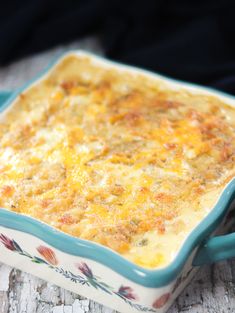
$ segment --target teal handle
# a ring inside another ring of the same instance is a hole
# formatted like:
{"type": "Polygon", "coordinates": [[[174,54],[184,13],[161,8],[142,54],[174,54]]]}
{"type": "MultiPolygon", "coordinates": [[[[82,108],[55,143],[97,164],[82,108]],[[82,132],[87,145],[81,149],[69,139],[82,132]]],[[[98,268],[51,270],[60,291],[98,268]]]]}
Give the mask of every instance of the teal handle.
{"type": "Polygon", "coordinates": [[[0,109],[6,101],[11,97],[14,92],[12,91],[0,91],[0,109]]]}
{"type": "Polygon", "coordinates": [[[198,251],[193,261],[193,265],[196,266],[200,266],[205,264],[209,264],[235,257],[235,233],[213,237],[207,240],[203,245],[198,251]]]}

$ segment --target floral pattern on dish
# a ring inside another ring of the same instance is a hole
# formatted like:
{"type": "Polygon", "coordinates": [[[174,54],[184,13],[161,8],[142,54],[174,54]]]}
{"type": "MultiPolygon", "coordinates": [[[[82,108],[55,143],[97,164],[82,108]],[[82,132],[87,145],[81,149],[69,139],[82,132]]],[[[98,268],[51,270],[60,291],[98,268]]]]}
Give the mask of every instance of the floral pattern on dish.
{"type": "Polygon", "coordinates": [[[37,247],[37,250],[44,259],[52,265],[54,266],[58,265],[58,261],[56,256],[53,250],[50,248],[44,246],[41,246],[37,247]]]}
{"type": "Polygon", "coordinates": [[[155,312],[159,309],[166,305],[170,297],[170,294],[164,294],[161,296],[154,302],[152,307],[148,307],[135,302],[138,301],[138,297],[134,291],[130,286],[121,285],[117,290],[109,285],[103,282],[100,277],[95,275],[90,267],[84,262],[82,262],[75,264],[75,268],[81,273],[75,274],[58,266],[59,265],[59,261],[55,253],[51,248],[41,245],[35,249],[40,255],[40,257],[32,255],[22,249],[18,243],[14,240],[10,238],[3,234],[0,234],[0,243],[2,243],[4,247],[13,252],[15,252],[30,259],[34,263],[45,265],[52,269],[59,274],[75,283],[88,286],[107,293],[114,296],[117,296],[133,308],[139,311],[144,312],[155,312]]]}

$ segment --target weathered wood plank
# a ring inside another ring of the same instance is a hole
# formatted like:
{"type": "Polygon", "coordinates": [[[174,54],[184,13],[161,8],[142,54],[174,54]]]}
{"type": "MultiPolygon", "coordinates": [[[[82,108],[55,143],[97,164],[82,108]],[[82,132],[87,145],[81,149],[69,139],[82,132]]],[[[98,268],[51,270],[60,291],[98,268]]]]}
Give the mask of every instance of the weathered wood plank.
{"type": "Polygon", "coordinates": [[[0,313],[4,313],[8,311],[9,305],[8,293],[9,287],[9,278],[12,271],[12,268],[9,267],[5,265],[1,265],[0,263],[0,313]]]}
{"type": "Polygon", "coordinates": [[[210,266],[206,266],[201,269],[194,280],[185,290],[177,300],[175,304],[169,311],[169,313],[183,312],[198,313],[229,313],[227,312],[235,313],[235,291],[234,276],[235,260],[227,261],[221,262],[215,265],[210,266]]]}
{"type": "MultiPolygon", "coordinates": [[[[27,312],[44,313],[82,313],[86,312],[93,313],[114,313],[114,311],[91,301],[89,301],[77,295],[58,287],[45,282],[40,279],[14,269],[4,265],[0,265],[0,293],[1,297],[0,308],[0,313],[23,313],[27,312]]],[[[169,311],[169,313],[220,313],[235,312],[235,291],[234,276],[235,260],[222,262],[213,266],[207,266],[201,269],[194,281],[188,286],[169,311]]]]}
{"type": "MultiPolygon", "coordinates": [[[[0,313],[106,313],[115,313],[113,310],[109,309],[56,286],[54,286],[30,275],[11,268],[5,265],[0,264],[0,313]]],[[[235,313],[235,260],[229,260],[213,266],[207,266],[201,269],[192,283],[188,286],[169,311],[169,313],[235,313]]],[[[45,67],[53,56],[69,48],[82,48],[101,53],[101,49],[98,42],[92,39],[88,39],[55,49],[12,64],[4,68],[0,68],[0,90],[13,89],[17,88],[45,67]]]]}

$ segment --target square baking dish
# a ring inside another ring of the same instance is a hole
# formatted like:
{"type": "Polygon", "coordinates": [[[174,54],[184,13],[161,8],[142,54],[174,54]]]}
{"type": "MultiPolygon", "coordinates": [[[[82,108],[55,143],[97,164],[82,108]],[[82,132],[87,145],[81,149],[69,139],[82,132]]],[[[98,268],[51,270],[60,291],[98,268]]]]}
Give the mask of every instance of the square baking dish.
{"type": "MultiPolygon", "coordinates": [[[[99,244],[73,237],[51,227],[33,218],[15,213],[2,208],[0,210],[0,261],[53,283],[124,313],[139,312],[166,312],[176,298],[193,277],[196,272],[201,265],[214,262],[235,256],[235,234],[222,235],[230,228],[235,212],[233,203],[235,196],[235,179],[233,178],[225,187],[213,209],[188,236],[174,260],[166,267],[162,269],[151,270],[145,269],[128,261],[114,251],[99,244]]],[[[40,81],[46,78],[51,69],[55,67],[65,58],[69,56],[85,56],[102,66],[116,68],[133,73],[140,73],[164,82],[171,88],[189,90],[190,92],[216,96],[231,106],[235,106],[235,99],[231,96],[210,89],[176,81],[150,72],[111,62],[86,52],[78,51],[70,51],[55,61],[40,75],[16,92],[4,91],[0,92],[0,113],[10,107],[23,91],[40,81]]]]}

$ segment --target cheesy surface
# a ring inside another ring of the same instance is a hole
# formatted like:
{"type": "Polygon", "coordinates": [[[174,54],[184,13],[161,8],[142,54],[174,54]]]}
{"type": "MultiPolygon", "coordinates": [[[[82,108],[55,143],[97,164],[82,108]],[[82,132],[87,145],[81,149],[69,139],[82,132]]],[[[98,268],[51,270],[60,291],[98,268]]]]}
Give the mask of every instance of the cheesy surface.
{"type": "Polygon", "coordinates": [[[47,76],[22,93],[10,107],[0,115],[0,207],[31,216],[73,236],[97,242],[114,250],[135,263],[146,268],[155,268],[167,266],[174,258],[185,239],[200,221],[210,212],[224,187],[235,176],[235,109],[213,96],[171,88],[165,82],[143,74],[102,64],[88,56],[71,55],[66,57],[52,69],[47,76]]]}

